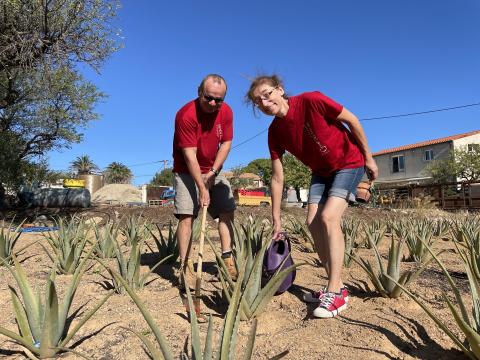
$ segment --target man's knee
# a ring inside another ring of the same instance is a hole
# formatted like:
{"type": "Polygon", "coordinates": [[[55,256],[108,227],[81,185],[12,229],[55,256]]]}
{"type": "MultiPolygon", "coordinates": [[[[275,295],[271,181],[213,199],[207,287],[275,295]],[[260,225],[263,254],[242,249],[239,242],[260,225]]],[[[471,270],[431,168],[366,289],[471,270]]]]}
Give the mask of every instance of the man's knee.
{"type": "Polygon", "coordinates": [[[178,218],[179,218],[179,222],[178,226],[181,227],[186,227],[190,226],[190,228],[193,224],[193,215],[179,215],[178,218]]]}

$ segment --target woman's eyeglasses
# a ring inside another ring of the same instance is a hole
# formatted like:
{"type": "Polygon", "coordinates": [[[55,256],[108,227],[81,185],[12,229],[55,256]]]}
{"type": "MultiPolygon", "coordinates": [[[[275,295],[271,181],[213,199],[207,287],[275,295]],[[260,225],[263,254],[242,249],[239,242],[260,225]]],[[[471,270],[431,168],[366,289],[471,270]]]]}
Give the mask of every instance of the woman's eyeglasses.
{"type": "Polygon", "coordinates": [[[204,99],[208,102],[215,101],[216,104],[220,104],[224,102],[224,99],[222,98],[218,98],[211,96],[203,94],[204,95],[202,95],[204,99]]]}
{"type": "Polygon", "coordinates": [[[262,100],[269,100],[274,91],[279,87],[277,85],[275,88],[274,86],[271,90],[264,93],[259,96],[260,97],[255,98],[254,104],[257,106],[259,106],[262,104],[262,100]]]}

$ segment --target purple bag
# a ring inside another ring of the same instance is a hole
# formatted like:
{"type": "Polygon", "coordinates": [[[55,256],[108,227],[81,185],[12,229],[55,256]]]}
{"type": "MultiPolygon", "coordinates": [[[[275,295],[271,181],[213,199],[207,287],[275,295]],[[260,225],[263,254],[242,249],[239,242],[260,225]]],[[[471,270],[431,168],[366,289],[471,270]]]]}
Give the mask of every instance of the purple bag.
{"type": "MultiPolygon", "coordinates": [[[[277,241],[272,241],[265,253],[263,265],[263,276],[267,282],[273,276],[283,261],[283,265],[281,270],[285,269],[294,264],[291,254],[291,246],[289,236],[285,233],[281,233],[281,239],[277,241]]],[[[296,275],[296,269],[287,275],[287,276],[274,295],[278,295],[288,290],[293,283],[296,275]]]]}

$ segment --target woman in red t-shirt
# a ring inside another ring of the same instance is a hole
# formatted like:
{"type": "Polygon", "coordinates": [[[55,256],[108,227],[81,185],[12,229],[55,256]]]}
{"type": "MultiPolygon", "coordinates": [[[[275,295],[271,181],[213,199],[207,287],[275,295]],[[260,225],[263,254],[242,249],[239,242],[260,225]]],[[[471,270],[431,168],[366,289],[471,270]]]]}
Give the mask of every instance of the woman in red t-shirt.
{"type": "Polygon", "coordinates": [[[366,171],[370,180],[375,180],[378,175],[378,169],[369,149],[366,137],[357,117],[341,105],[319,92],[311,92],[289,97],[285,93],[284,86],[277,75],[261,76],[254,79],[246,96],[246,100],[265,114],[275,117],[269,128],[268,140],[272,163],[272,176],[271,185],[272,199],[273,239],[278,239],[282,229],[280,213],[280,206],[283,190],[283,169],[281,158],[286,151],[292,154],[312,170],[312,175],[308,203],[307,224],[314,240],[316,250],[328,275],[328,284],[321,290],[304,295],[304,301],[318,303],[318,307],[314,310],[314,316],[322,318],[333,317],[346,308],[348,300],[348,292],[341,279],[344,254],[344,242],[340,224],[342,216],[349,203],[355,201],[356,187],[366,171]]]}

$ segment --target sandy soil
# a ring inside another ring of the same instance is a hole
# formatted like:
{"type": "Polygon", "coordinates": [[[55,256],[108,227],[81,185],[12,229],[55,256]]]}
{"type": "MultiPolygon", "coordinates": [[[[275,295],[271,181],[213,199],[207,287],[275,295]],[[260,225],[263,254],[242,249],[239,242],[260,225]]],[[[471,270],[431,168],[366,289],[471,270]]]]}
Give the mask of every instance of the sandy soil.
{"type": "MultiPolygon", "coordinates": [[[[351,292],[348,309],[334,319],[320,320],[312,317],[313,306],[305,304],[301,299],[303,292],[321,287],[326,283],[325,270],[316,266],[316,254],[294,250],[295,261],[308,263],[298,269],[295,284],[290,291],[274,298],[259,319],[253,359],[268,359],[285,350],[290,351],[284,359],[464,359],[462,353],[454,347],[453,343],[414,302],[404,295],[397,299],[387,299],[378,296],[361,268],[356,263],[344,271],[344,280],[351,292]]],[[[154,340],[152,333],[142,316],[128,295],[115,294],[85,325],[71,342],[75,350],[94,359],[149,359],[145,349],[138,337],[125,329],[133,329],[154,340]]],[[[190,325],[178,291],[171,266],[166,265],[159,268],[151,277],[152,282],[139,294],[155,318],[174,352],[179,355],[189,339],[190,325]]],[[[457,332],[454,321],[440,295],[449,289],[444,277],[435,265],[431,265],[409,289],[424,299],[429,306],[457,332]]],[[[215,329],[218,334],[227,305],[221,294],[221,285],[216,278],[213,252],[206,246],[203,304],[204,310],[213,315],[215,329]]],[[[77,292],[72,310],[84,305],[83,314],[93,307],[107,292],[102,285],[103,279],[97,268],[93,267],[86,273],[77,292]]],[[[167,224],[172,217],[171,208],[162,207],[140,208],[117,207],[84,211],[99,222],[114,218],[120,219],[123,214],[142,211],[145,216],[160,224],[167,224]]],[[[50,271],[51,263],[40,246],[35,243],[21,257],[31,282],[42,288],[50,271]]],[[[0,326],[16,331],[8,285],[16,286],[7,270],[0,266],[0,326]]],[[[435,242],[435,248],[448,250],[441,256],[449,270],[453,270],[463,296],[468,300],[468,281],[450,242],[439,240],[435,242]]],[[[24,359],[21,349],[0,335],[0,358],[24,359]]],[[[237,217],[251,215],[270,218],[269,209],[239,208],[237,217]]],[[[383,211],[363,209],[349,209],[347,214],[368,218],[385,215],[383,211]]],[[[42,235],[25,233],[21,237],[21,245],[39,240],[45,242],[42,235]]],[[[60,294],[64,291],[71,277],[60,274],[57,278],[60,294]]],[[[249,328],[249,322],[240,325],[240,348],[249,328]]],[[[288,213],[305,218],[305,209],[288,209],[288,213]]],[[[373,260],[373,250],[360,249],[358,254],[373,260]]],[[[149,268],[152,255],[145,254],[144,271],[149,268]]],[[[73,359],[75,355],[64,353],[62,358],[73,359]]],[[[401,263],[405,269],[415,266],[411,263],[401,263]]],[[[385,254],[388,241],[384,241],[381,250],[385,254]]],[[[31,220],[40,214],[36,212],[28,214],[31,220]]],[[[201,324],[201,331],[206,334],[206,324],[201,324]]],[[[210,227],[216,224],[210,218],[210,227]]]]}

